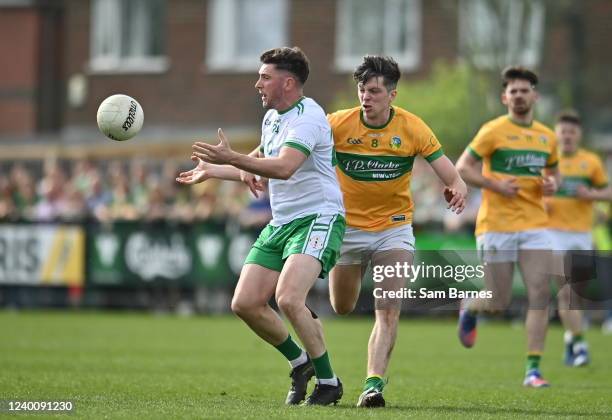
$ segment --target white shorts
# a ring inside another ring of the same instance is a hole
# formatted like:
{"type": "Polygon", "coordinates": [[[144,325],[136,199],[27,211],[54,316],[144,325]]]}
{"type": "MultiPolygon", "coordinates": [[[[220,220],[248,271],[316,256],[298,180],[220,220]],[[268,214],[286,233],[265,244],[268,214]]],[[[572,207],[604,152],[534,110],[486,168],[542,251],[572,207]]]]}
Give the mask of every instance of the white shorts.
{"type": "Polygon", "coordinates": [[[589,232],[578,232],[566,231],[551,229],[549,232],[551,236],[552,244],[552,249],[555,251],[582,250],[584,251],[593,249],[592,240],[592,234],[589,232]]]}
{"type": "Polygon", "coordinates": [[[549,230],[545,229],[530,230],[515,232],[487,232],[476,237],[477,245],[480,259],[484,262],[518,262],[518,250],[552,250],[552,243],[549,230]]]}
{"type": "Polygon", "coordinates": [[[355,265],[364,263],[369,261],[373,252],[395,249],[405,250],[414,253],[415,249],[415,241],[412,226],[409,224],[376,232],[367,231],[347,226],[340,252],[340,256],[336,263],[338,265],[355,265]]]}

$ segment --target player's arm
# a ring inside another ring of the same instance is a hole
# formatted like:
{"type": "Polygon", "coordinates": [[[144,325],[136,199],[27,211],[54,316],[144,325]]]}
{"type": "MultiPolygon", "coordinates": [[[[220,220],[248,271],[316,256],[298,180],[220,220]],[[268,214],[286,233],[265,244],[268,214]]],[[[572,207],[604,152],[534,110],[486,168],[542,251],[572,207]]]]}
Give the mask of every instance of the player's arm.
{"type": "Polygon", "coordinates": [[[292,176],[308,157],[304,152],[291,147],[282,147],[278,157],[271,157],[255,159],[249,156],[234,152],[228,162],[235,167],[263,177],[268,178],[287,180],[292,176]]]}
{"type": "Polygon", "coordinates": [[[458,214],[462,212],[465,207],[465,200],[467,196],[467,186],[450,160],[444,155],[443,155],[429,163],[436,174],[446,187],[445,190],[445,195],[449,204],[447,207],[458,214]]]}
{"type": "Polygon", "coordinates": [[[543,171],[543,176],[541,180],[542,192],[544,196],[553,196],[556,192],[561,184],[562,180],[561,174],[559,168],[559,158],[558,143],[553,134],[553,140],[550,145],[551,147],[549,155],[546,161],[546,165],[543,171]]]}
{"type": "Polygon", "coordinates": [[[514,177],[509,178],[499,181],[486,177],[482,173],[482,160],[474,156],[473,152],[468,148],[462,154],[456,164],[457,169],[462,179],[472,186],[490,190],[508,197],[515,197],[519,188],[514,177]]]}
{"type": "Polygon", "coordinates": [[[544,196],[551,196],[555,194],[561,184],[562,178],[557,164],[553,167],[548,167],[543,170],[542,188],[544,196]]]}
{"type": "Polygon", "coordinates": [[[220,128],[218,134],[219,143],[216,145],[198,142],[193,145],[194,155],[208,163],[221,164],[229,164],[244,171],[267,178],[282,179],[289,179],[308,157],[303,151],[290,147],[283,147],[280,152],[278,157],[264,157],[264,158],[241,154],[232,150],[228,140],[220,128]]]}
{"type": "Polygon", "coordinates": [[[602,188],[589,188],[585,186],[579,185],[576,191],[576,196],[581,199],[591,201],[607,201],[612,202],[612,186],[609,185],[602,188]]]}
{"type": "Polygon", "coordinates": [[[591,176],[591,185],[595,186],[592,188],[588,188],[585,186],[579,186],[577,189],[576,194],[578,198],[591,201],[612,201],[612,186],[609,185],[605,168],[601,160],[597,158],[594,170],[591,176]]]}

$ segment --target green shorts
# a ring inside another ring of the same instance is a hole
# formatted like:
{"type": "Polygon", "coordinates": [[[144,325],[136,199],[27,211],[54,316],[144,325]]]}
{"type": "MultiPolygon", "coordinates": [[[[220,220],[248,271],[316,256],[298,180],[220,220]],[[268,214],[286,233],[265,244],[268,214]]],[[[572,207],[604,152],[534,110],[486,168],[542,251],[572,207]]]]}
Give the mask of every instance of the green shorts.
{"type": "Polygon", "coordinates": [[[278,272],[282,271],[285,260],[292,254],[305,254],[313,256],[321,262],[322,268],[320,277],[324,278],[336,263],[341,247],[345,229],[345,218],[339,214],[334,215],[313,215],[300,218],[280,226],[273,226],[269,224],[265,227],[252,247],[246,259],[244,264],[256,264],[278,272]]]}

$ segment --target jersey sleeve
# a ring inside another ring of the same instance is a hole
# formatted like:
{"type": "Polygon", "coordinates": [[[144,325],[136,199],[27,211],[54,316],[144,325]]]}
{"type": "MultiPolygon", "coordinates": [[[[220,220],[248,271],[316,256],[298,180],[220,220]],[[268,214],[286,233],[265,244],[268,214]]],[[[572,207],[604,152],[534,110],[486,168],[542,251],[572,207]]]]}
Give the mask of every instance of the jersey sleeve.
{"type": "Polygon", "coordinates": [[[282,146],[294,148],[302,152],[308,157],[316,145],[317,140],[320,136],[320,129],[318,125],[307,120],[299,121],[289,127],[287,135],[282,146]]]}
{"type": "Polygon", "coordinates": [[[603,164],[600,158],[594,155],[594,169],[591,178],[592,185],[596,188],[603,188],[607,187],[608,183],[608,177],[603,164]]]}
{"type": "Polygon", "coordinates": [[[495,150],[495,140],[492,134],[490,129],[485,126],[480,129],[474,138],[468,146],[466,150],[476,159],[481,160],[486,157],[492,155],[495,150]]]}
{"type": "Polygon", "coordinates": [[[428,125],[421,121],[419,129],[419,147],[418,154],[424,158],[430,163],[434,161],[440,157],[444,155],[443,149],[440,143],[433,132],[428,125]]]}
{"type": "Polygon", "coordinates": [[[557,166],[558,166],[559,161],[558,142],[555,135],[553,133],[552,136],[552,141],[550,154],[547,160],[546,164],[546,168],[553,168],[557,166]]]}

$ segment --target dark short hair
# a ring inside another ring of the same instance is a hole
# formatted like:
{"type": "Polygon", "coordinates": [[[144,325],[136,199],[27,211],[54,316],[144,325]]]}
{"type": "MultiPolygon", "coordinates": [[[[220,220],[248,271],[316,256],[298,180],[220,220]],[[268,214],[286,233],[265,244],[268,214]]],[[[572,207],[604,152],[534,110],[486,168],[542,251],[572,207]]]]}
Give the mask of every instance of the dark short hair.
{"type": "Polygon", "coordinates": [[[394,58],[374,55],[367,55],[363,57],[363,62],[358,66],[354,72],[353,77],[356,82],[364,84],[365,83],[372,78],[382,76],[383,78],[383,83],[388,91],[395,90],[401,75],[398,65],[394,58]]]}
{"type": "Polygon", "coordinates": [[[525,80],[530,82],[533,87],[537,86],[539,80],[537,74],[531,70],[521,66],[511,66],[504,69],[501,74],[502,80],[502,85],[504,90],[512,80],[525,80]]]}
{"type": "Polygon", "coordinates": [[[573,110],[564,110],[566,111],[562,111],[557,115],[556,122],[557,124],[562,123],[569,123],[574,124],[578,126],[582,126],[580,115],[577,112],[573,110]]]}
{"type": "Polygon", "coordinates": [[[264,52],[260,57],[260,61],[264,64],[274,64],[277,69],[289,71],[291,73],[296,77],[302,85],[307,81],[309,74],[309,60],[301,49],[297,47],[282,47],[269,50],[264,52]]]}

